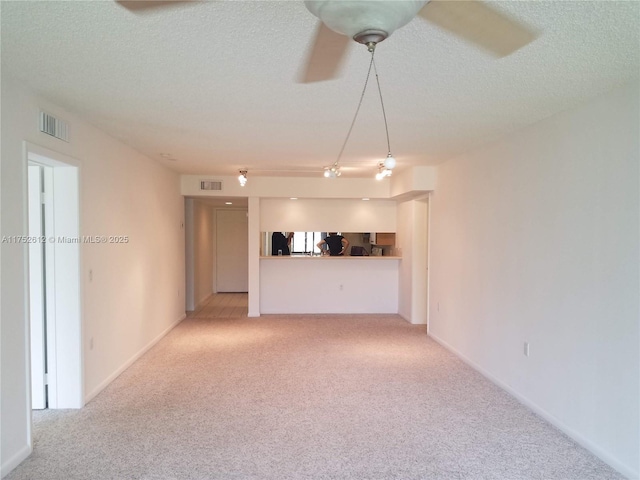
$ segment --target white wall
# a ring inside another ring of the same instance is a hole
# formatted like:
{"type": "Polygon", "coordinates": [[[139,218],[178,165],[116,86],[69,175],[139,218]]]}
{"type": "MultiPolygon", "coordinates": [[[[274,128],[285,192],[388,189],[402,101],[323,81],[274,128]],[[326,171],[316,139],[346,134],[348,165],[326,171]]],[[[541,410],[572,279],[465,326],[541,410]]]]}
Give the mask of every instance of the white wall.
{"type": "Polygon", "coordinates": [[[179,192],[179,180],[176,174],[129,148],[91,128],[81,128],[82,122],[73,124],[76,155],[82,162],[81,184],[82,196],[82,214],[81,229],[84,234],[128,235],[130,240],[128,244],[110,246],[98,245],[84,245],[82,251],[85,278],[83,298],[84,309],[83,313],[85,336],[87,343],[94,337],[94,349],[85,352],[85,391],[88,398],[92,398],[152,343],[185,316],[184,202],[179,192]],[[91,268],[93,272],[93,281],[88,283],[86,273],[91,268]]]}
{"type": "Polygon", "coordinates": [[[214,210],[212,206],[196,200],[194,200],[194,295],[196,307],[209,297],[214,290],[214,210]]]}
{"type": "MultiPolygon", "coordinates": [[[[31,452],[30,423],[30,412],[27,369],[29,368],[27,352],[28,338],[27,318],[26,259],[25,245],[3,242],[0,246],[2,262],[0,284],[0,347],[0,423],[0,458],[3,476],[31,452]]],[[[1,173],[0,204],[2,209],[0,217],[0,232],[1,236],[26,234],[26,169],[23,158],[23,130],[18,119],[11,116],[10,111],[18,115],[22,98],[11,89],[3,74],[1,85],[2,118],[1,123],[1,173]]]]}
{"type": "Polygon", "coordinates": [[[415,196],[420,192],[425,193],[434,189],[437,183],[437,167],[429,166],[415,166],[402,171],[396,171],[391,178],[390,191],[390,196],[394,198],[401,198],[407,195],[415,196]]]}
{"type": "Polygon", "coordinates": [[[398,216],[396,240],[396,245],[398,252],[403,258],[399,273],[399,301],[398,312],[404,319],[410,320],[412,313],[412,303],[413,293],[411,287],[413,269],[412,267],[413,253],[413,221],[415,203],[411,201],[398,203],[398,216]]]}
{"type": "Polygon", "coordinates": [[[195,264],[194,235],[194,204],[195,200],[191,198],[185,198],[184,202],[185,206],[184,220],[185,230],[185,304],[186,310],[190,312],[196,310],[195,291],[195,272],[194,274],[195,264]]]}
{"type": "Polygon", "coordinates": [[[360,199],[300,199],[296,200],[273,198],[262,198],[260,208],[260,227],[262,231],[335,231],[358,232],[396,232],[396,202],[391,200],[374,200],[364,201],[360,199]]]}
{"type": "Polygon", "coordinates": [[[248,210],[242,209],[216,209],[215,218],[215,292],[247,292],[249,281],[249,227],[248,210]]]}
{"type": "Polygon", "coordinates": [[[428,237],[427,233],[428,205],[426,198],[422,198],[398,203],[396,245],[398,254],[404,258],[400,265],[399,276],[399,302],[398,313],[412,324],[427,324],[427,265],[428,237]]]}
{"type": "Polygon", "coordinates": [[[613,92],[578,109],[559,114],[526,129],[501,142],[446,163],[438,169],[438,188],[431,198],[431,278],[430,333],[626,475],[637,479],[639,456],[639,216],[639,89],[636,83],[613,92]],[[530,357],[523,355],[523,342],[530,342],[530,357]]]}
{"type": "Polygon", "coordinates": [[[215,234],[214,207],[196,199],[188,198],[185,201],[185,237],[186,300],[186,310],[194,311],[215,291],[214,284],[215,280],[214,271],[214,240],[215,234]]]}
{"type": "Polygon", "coordinates": [[[260,199],[256,197],[249,197],[248,200],[248,288],[248,317],[258,317],[260,314],[260,199]]]}
{"type": "MultiPolygon", "coordinates": [[[[26,212],[26,164],[23,154],[23,140],[77,159],[80,165],[80,231],[82,235],[127,235],[130,240],[125,244],[83,244],[81,248],[83,334],[85,399],[92,397],[148,347],[184,316],[184,257],[183,202],[177,175],[52,104],[41,100],[26,91],[3,71],[2,76],[2,173],[0,234],[5,235],[23,235],[27,233],[26,212]],[[39,108],[70,122],[70,143],[65,143],[37,131],[39,108]],[[93,280],[89,281],[89,269],[93,271],[93,280]]],[[[27,260],[26,245],[2,243],[1,316],[1,460],[3,476],[30,453],[30,408],[28,395],[27,260]]]]}

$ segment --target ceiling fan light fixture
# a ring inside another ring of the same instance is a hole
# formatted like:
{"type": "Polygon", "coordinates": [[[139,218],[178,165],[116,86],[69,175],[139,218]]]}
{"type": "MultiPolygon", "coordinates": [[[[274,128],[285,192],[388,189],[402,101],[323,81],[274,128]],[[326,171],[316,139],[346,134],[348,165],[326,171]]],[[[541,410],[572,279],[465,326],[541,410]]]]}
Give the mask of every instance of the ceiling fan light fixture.
{"type": "Polygon", "coordinates": [[[381,42],[386,39],[389,35],[385,32],[380,30],[366,30],[359,33],[352,38],[357,42],[367,46],[370,52],[374,50],[376,44],[381,42]]]}
{"type": "Polygon", "coordinates": [[[341,1],[329,0],[304,0],[306,8],[332,30],[352,38],[368,30],[374,30],[384,32],[386,38],[413,19],[427,1],[423,0],[409,0],[405,1],[389,0],[345,0],[341,1]]]}
{"type": "Polygon", "coordinates": [[[396,166],[396,159],[392,156],[385,108],[374,56],[377,43],[384,40],[396,29],[408,23],[425,4],[428,0],[391,1],[387,0],[306,0],[305,4],[311,13],[315,15],[330,29],[351,37],[356,41],[365,45],[371,54],[371,59],[358,105],[349,129],[336,160],[332,166],[324,168],[324,177],[333,178],[340,176],[339,163],[358,116],[372,71],[374,71],[376,83],[382,111],[386,136],[388,154],[386,160],[379,162],[384,168],[385,173],[382,178],[391,174],[391,170],[396,166]],[[354,28],[353,22],[357,24],[354,28]]]}
{"type": "Polygon", "coordinates": [[[243,187],[246,185],[247,181],[247,175],[248,171],[246,170],[241,170],[239,171],[240,175],[238,176],[238,180],[239,182],[241,187],[243,187]]]}

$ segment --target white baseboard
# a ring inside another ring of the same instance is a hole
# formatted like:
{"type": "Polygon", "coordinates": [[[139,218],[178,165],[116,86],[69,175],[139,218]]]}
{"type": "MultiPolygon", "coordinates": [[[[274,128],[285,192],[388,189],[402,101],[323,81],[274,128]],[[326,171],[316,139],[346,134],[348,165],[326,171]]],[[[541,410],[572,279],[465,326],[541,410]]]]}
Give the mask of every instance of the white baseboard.
{"type": "Polygon", "coordinates": [[[560,420],[506,384],[478,365],[446,342],[430,332],[428,334],[431,338],[458,357],[475,370],[479,372],[493,383],[510,394],[541,417],[547,421],[616,470],[630,479],[638,479],[640,472],[633,467],[624,464],[568,426],[560,420]]]}
{"type": "Polygon", "coordinates": [[[135,354],[119,368],[109,376],[88,394],[85,397],[85,404],[94,398],[116,378],[157,343],[182,321],[186,318],[186,312],[176,321],[152,340],[139,351],[135,354]]]}
{"type": "Polygon", "coordinates": [[[0,469],[0,478],[3,478],[7,475],[14,469],[22,462],[31,455],[32,451],[32,447],[29,445],[25,445],[22,449],[9,459],[3,459],[0,469]]]}
{"type": "Polygon", "coordinates": [[[427,321],[426,319],[414,322],[411,317],[397,311],[397,315],[401,317],[404,320],[413,325],[427,325],[427,321]]]}

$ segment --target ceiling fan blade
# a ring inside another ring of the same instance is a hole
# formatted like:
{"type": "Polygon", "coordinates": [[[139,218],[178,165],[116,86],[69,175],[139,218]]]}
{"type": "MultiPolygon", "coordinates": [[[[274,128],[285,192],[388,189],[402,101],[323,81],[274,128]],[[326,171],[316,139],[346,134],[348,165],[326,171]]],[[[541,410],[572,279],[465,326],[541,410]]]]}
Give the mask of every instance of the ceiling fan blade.
{"type": "Polygon", "coordinates": [[[535,31],[478,0],[457,1],[439,0],[432,0],[421,9],[419,15],[429,21],[457,35],[486,49],[499,57],[504,57],[523,47],[535,39],[538,35],[535,31]]]}
{"type": "Polygon", "coordinates": [[[299,79],[299,83],[310,83],[328,80],[337,76],[349,44],[352,40],[348,37],[337,33],[325,26],[323,22],[318,22],[318,26],[314,43],[307,59],[307,63],[299,79]]]}
{"type": "Polygon", "coordinates": [[[143,0],[116,0],[116,3],[129,10],[135,13],[156,9],[168,7],[173,7],[178,4],[197,3],[196,1],[192,0],[143,0]]]}

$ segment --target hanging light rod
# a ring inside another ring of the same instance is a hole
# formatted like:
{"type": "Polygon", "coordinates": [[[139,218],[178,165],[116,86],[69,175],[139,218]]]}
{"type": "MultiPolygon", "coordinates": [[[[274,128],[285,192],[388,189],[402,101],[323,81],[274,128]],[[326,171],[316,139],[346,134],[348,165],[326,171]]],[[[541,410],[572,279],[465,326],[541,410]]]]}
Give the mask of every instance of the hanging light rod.
{"type": "Polygon", "coordinates": [[[384,122],[388,150],[388,154],[384,162],[384,166],[389,172],[388,177],[391,173],[391,171],[396,165],[396,160],[391,152],[389,132],[384,104],[377,69],[375,62],[373,58],[373,52],[371,49],[372,55],[372,61],[375,73],[377,86],[381,104],[384,122]]]}
{"type": "Polygon", "coordinates": [[[386,136],[388,153],[386,159],[380,163],[388,173],[384,176],[389,176],[392,170],[396,165],[396,160],[391,152],[389,132],[384,104],[377,69],[374,58],[375,50],[377,43],[385,38],[384,32],[374,31],[361,32],[363,33],[356,41],[365,44],[368,50],[371,54],[371,59],[358,105],[345,139],[340,150],[336,160],[332,165],[324,167],[324,178],[335,178],[340,176],[340,167],[339,163],[349,139],[359,113],[368,84],[372,69],[374,70],[378,92],[382,109],[384,123],[386,136]]]}
{"type": "Polygon", "coordinates": [[[339,162],[341,158],[352,131],[359,112],[368,83],[373,63],[373,52],[375,49],[375,44],[373,47],[371,60],[364,85],[356,111],[345,139],[336,160],[332,166],[325,167],[324,178],[334,178],[339,176],[339,162]]]}

